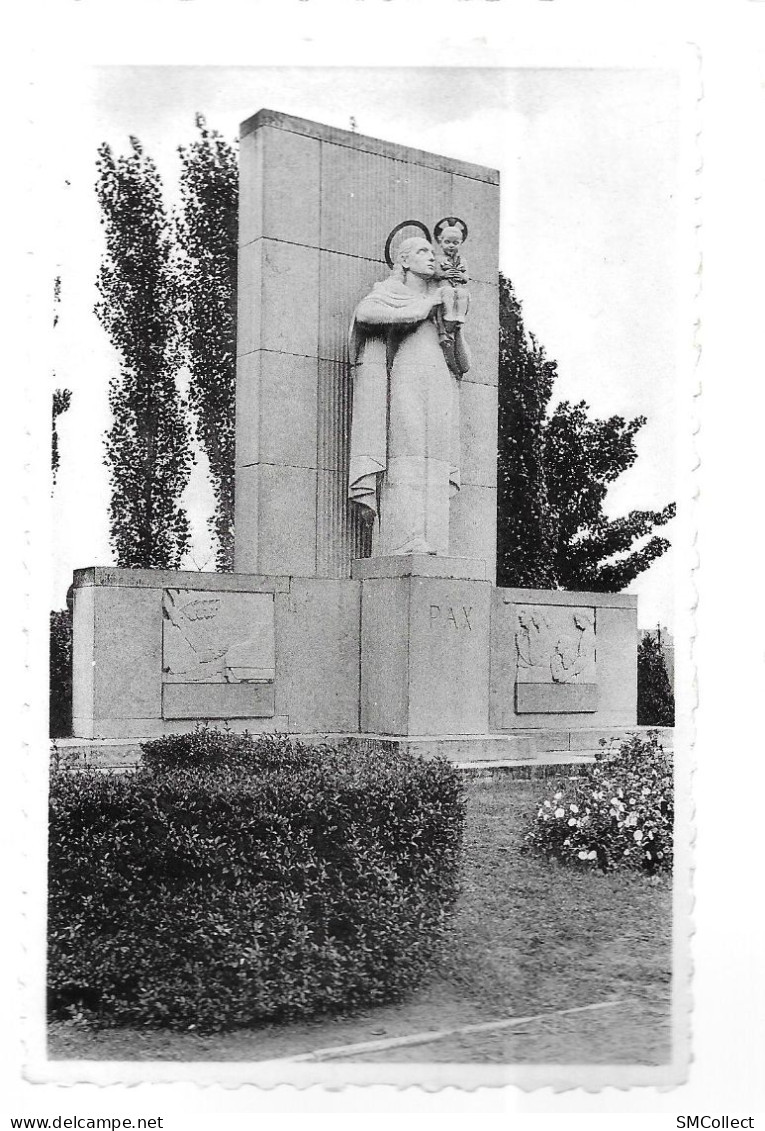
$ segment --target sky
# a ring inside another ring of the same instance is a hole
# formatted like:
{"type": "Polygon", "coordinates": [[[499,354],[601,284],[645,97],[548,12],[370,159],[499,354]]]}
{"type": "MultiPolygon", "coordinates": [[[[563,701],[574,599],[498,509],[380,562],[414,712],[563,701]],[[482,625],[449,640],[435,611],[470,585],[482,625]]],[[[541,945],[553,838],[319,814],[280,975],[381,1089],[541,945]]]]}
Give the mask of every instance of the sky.
{"type": "MultiPolygon", "coordinates": [[[[93,313],[102,238],[95,192],[97,146],[104,141],[124,153],[133,134],[158,164],[172,205],[179,169],[177,146],[193,141],[195,113],[203,112],[209,125],[234,140],[240,122],[265,107],[347,129],[353,116],[358,132],[500,169],[501,180],[500,269],[511,278],[523,306],[525,323],[559,365],[554,400],[585,400],[596,415],[647,416],[637,440],[638,461],[610,490],[606,510],[613,517],[633,507],[662,508],[675,492],[676,410],[678,371],[678,163],[679,93],[675,73],[661,70],[547,69],[148,67],[99,68],[77,72],[67,93],[67,112],[76,124],[58,150],[51,196],[57,213],[56,271],[61,277],[61,299],[54,341],[54,386],[72,389],[72,407],[60,420],[61,465],[54,500],[53,608],[62,606],[73,568],[112,562],[107,526],[108,478],[103,463],[103,435],[109,424],[107,388],[119,362],[93,313]]],[[[639,623],[646,627],[673,622],[671,551],[629,587],[639,595],[639,623]]],[[[188,568],[214,568],[205,522],[212,502],[202,455],[185,498],[195,535],[188,568]]]]}

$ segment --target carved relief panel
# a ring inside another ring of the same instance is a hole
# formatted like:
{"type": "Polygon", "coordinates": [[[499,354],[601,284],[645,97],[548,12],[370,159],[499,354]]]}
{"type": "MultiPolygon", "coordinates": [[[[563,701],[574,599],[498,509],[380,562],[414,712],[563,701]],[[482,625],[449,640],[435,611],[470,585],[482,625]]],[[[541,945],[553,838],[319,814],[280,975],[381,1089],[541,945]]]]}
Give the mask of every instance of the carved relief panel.
{"type": "Polygon", "coordinates": [[[218,592],[166,589],[163,594],[163,642],[162,646],[163,718],[233,718],[273,716],[275,668],[275,624],[274,595],[268,593],[218,592]]]}
{"type": "Polygon", "coordinates": [[[596,609],[584,607],[522,604],[516,608],[515,646],[517,664],[516,673],[516,710],[521,713],[532,712],[587,712],[597,710],[596,609]]]}

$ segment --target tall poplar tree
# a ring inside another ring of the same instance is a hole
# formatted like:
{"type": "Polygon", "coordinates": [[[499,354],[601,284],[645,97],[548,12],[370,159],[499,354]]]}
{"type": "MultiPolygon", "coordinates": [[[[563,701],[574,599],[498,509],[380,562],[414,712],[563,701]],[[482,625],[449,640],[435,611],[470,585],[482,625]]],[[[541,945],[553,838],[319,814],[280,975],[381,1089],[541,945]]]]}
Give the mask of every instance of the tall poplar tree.
{"type": "Polygon", "coordinates": [[[178,568],[190,538],[188,518],[179,501],[190,475],[192,460],[188,427],[177,382],[180,361],[176,309],[177,291],[169,226],[158,169],[133,136],[129,155],[116,157],[106,143],[98,149],[97,195],[101,207],[106,249],[97,281],[101,299],[95,311],[120,356],[120,373],[110,381],[109,398],[113,421],[106,437],[105,461],[109,469],[112,491],[109,512],[111,539],[119,567],[178,568]]]}
{"type": "MultiPolygon", "coordinates": [[[[60,464],[60,456],[58,426],[58,418],[70,408],[72,395],[70,389],[54,388],[52,400],[52,422],[51,455],[52,489],[55,485],[60,464]]],[[[59,319],[59,309],[61,301],[61,277],[57,275],[54,280],[53,319],[53,329],[57,327],[59,319]]]]}
{"type": "Polygon", "coordinates": [[[234,518],[234,471],[238,167],[236,150],[218,132],[208,130],[203,115],[196,115],[198,138],[188,147],[179,149],[182,165],[180,181],[181,205],[176,228],[181,251],[181,301],[179,307],[183,323],[185,359],[190,375],[189,400],[193,412],[197,437],[207,456],[216,506],[209,523],[216,542],[216,561],[218,570],[233,570],[234,518]]]}
{"type": "Polygon", "coordinates": [[[54,390],[52,401],[52,426],[51,459],[52,483],[55,487],[60,461],[58,426],[58,418],[69,409],[71,402],[71,390],[58,388],[54,390]]]}

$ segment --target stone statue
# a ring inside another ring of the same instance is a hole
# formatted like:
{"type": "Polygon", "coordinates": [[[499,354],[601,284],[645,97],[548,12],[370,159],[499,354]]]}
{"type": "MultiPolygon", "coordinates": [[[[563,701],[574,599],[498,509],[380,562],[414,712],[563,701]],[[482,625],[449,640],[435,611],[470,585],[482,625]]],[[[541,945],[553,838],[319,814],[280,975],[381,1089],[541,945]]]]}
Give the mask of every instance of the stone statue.
{"type": "Polygon", "coordinates": [[[456,330],[465,320],[470,305],[470,295],[467,287],[468,269],[460,250],[467,237],[468,231],[466,223],[457,217],[445,217],[437,223],[434,229],[434,238],[437,250],[437,257],[435,278],[442,283],[442,305],[435,310],[436,323],[439,330],[439,338],[449,367],[456,376],[461,376],[455,341],[456,330]]]}
{"type": "MultiPolygon", "coordinates": [[[[372,552],[376,556],[449,552],[449,500],[460,484],[459,377],[447,364],[433,312],[443,304],[442,287],[436,277],[436,256],[429,240],[414,236],[401,243],[390,278],[376,285],[356,308],[351,329],[350,356],[353,369],[353,406],[349,478],[349,497],[364,508],[374,522],[372,552]]],[[[469,355],[460,323],[454,329],[455,363],[460,375],[469,369],[469,355]]]]}

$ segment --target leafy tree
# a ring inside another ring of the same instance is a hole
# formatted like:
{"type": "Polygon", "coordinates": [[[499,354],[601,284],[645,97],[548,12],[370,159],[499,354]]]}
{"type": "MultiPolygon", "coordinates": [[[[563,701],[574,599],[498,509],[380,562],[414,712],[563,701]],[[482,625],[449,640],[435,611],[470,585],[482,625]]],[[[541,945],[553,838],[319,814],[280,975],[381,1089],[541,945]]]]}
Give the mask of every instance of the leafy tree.
{"type": "Polygon", "coordinates": [[[180,309],[184,335],[185,360],[190,374],[189,399],[195,418],[196,435],[208,458],[217,508],[209,523],[217,543],[217,569],[233,570],[236,300],[238,171],[236,150],[216,132],[208,130],[202,114],[195,117],[199,136],[189,148],[179,148],[182,165],[180,183],[181,207],[176,230],[182,252],[180,309]]]}
{"type": "Polygon", "coordinates": [[[58,417],[69,409],[71,402],[71,389],[54,389],[52,401],[52,435],[51,458],[52,480],[55,485],[60,462],[59,440],[57,423],[58,417]]]}
{"type": "Polygon", "coordinates": [[[656,726],[674,726],[675,716],[674,698],[659,638],[651,634],[645,634],[640,641],[638,649],[638,672],[637,721],[639,725],[656,726]]]}
{"type": "Polygon", "coordinates": [[[628,515],[612,520],[605,517],[603,508],[609,485],[634,463],[637,457],[634,438],[647,419],[641,416],[628,421],[617,415],[604,420],[588,418],[586,403],[561,402],[545,425],[545,462],[548,493],[556,531],[555,569],[559,586],[565,589],[612,592],[622,590],[670,546],[668,539],[654,535],[642,546],[632,550],[633,544],[674,517],[675,505],[670,504],[661,511],[633,510],[628,515]]]}
{"type": "Polygon", "coordinates": [[[97,192],[105,231],[106,251],[97,280],[101,298],[95,309],[121,359],[120,373],[110,381],[109,400],[113,421],[106,438],[106,463],[110,471],[112,495],[109,512],[111,540],[120,567],[178,568],[189,541],[189,522],[178,500],[189,479],[192,457],[183,403],[177,387],[176,374],[180,364],[175,303],[177,293],[171,241],[158,170],[136,138],[130,138],[131,153],[116,158],[107,143],[99,147],[97,192]]]}
{"type": "Polygon", "coordinates": [[[545,415],[556,375],[556,363],[547,359],[543,348],[525,331],[520,304],[508,279],[500,275],[499,297],[500,308],[498,396],[498,585],[534,588],[552,588],[556,586],[555,563],[555,530],[547,490],[545,460],[545,415]]]}
{"type": "Polygon", "coordinates": [[[651,533],[675,516],[674,503],[659,511],[635,510],[614,520],[602,513],[609,486],[636,461],[635,436],[646,422],[645,417],[600,419],[589,417],[587,404],[563,402],[549,411],[557,367],[523,325],[520,305],[509,281],[500,275],[499,451],[498,456],[498,581],[500,585],[614,592],[626,587],[670,546],[667,539],[651,533]]]}

